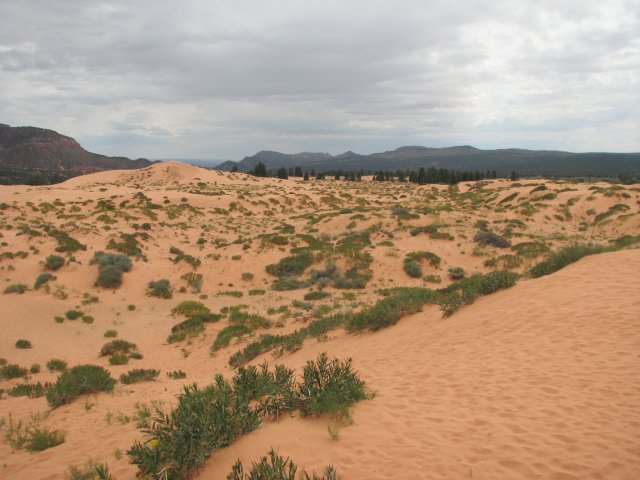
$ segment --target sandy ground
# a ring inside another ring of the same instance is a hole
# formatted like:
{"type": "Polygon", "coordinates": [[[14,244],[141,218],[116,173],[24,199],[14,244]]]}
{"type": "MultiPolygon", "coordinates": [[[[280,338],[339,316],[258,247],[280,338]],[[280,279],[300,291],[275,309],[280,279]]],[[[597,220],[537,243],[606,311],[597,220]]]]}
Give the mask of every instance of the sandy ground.
{"type": "MultiPolygon", "coordinates": [[[[373,183],[281,181],[211,171],[169,162],[138,171],[97,173],[48,187],[0,187],[0,253],[26,251],[28,257],[0,258],[0,283],[25,283],[31,288],[24,295],[0,294],[0,357],[23,366],[42,365],[29,381],[55,381],[57,374],[45,371],[50,358],[63,358],[71,364],[90,363],[106,366],[115,377],[133,368],[158,368],[162,373],[157,382],[117,386],[114,393],[87,397],[51,411],[43,398],[1,396],[0,413],[6,435],[8,418],[67,432],[64,444],[33,455],[0,442],[0,479],[62,479],[70,465],[81,465],[89,459],[106,462],[117,479],[134,479],[136,472],[124,453],[141,435],[135,425],[135,410],[156,405],[170,409],[185,383],[208,384],[216,373],[232,376],[227,360],[247,339],[211,355],[208,349],[226,321],[208,326],[205,334],[185,342],[166,344],[170,327],[182,319],[171,316],[171,309],[182,300],[200,300],[214,311],[241,304],[273,321],[277,333],[294,331],[314,316],[291,306],[309,290],[271,291],[272,278],[264,268],[288,255],[293,243],[306,244],[291,234],[289,246],[266,245],[258,237],[290,224],[298,232],[337,241],[349,233],[377,225],[371,236],[372,281],[348,301],[341,290],[327,289],[333,296],[322,303],[336,311],[362,308],[377,301],[376,288],[395,286],[446,286],[448,267],[461,266],[469,273],[491,271],[483,262],[514,251],[478,246],[472,241],[480,219],[500,234],[511,234],[511,243],[542,241],[553,249],[576,241],[606,243],[623,235],[640,235],[639,186],[532,181],[461,185],[456,192],[440,187],[373,183]],[[136,261],[119,289],[112,291],[94,287],[97,268],[88,264],[93,255],[121,232],[133,233],[143,221],[152,224],[142,248],[147,261],[136,261]],[[43,225],[62,229],[88,246],[58,272],[49,292],[31,289],[46,256],[56,252],[53,238],[26,233],[21,224],[44,233],[43,225]],[[135,342],[145,357],[123,366],[111,366],[98,354],[107,329],[118,330],[118,337],[135,342]],[[401,267],[405,253],[421,250],[433,251],[443,259],[439,269],[423,265],[424,274],[440,275],[440,285],[408,277],[401,267]],[[176,246],[200,259],[204,283],[201,294],[177,291],[186,284],[180,277],[193,269],[183,262],[173,264],[169,248],[176,246]],[[146,296],[149,281],[169,278],[175,290],[171,300],[146,296]],[[426,234],[410,235],[411,228],[437,222],[454,240],[432,240],[426,234]],[[129,207],[139,191],[159,206],[155,220],[129,207]],[[75,307],[96,319],[91,324],[75,321],[54,322],[54,318],[75,307]],[[392,210],[402,205],[419,218],[397,219],[392,210]],[[170,380],[165,373],[180,369],[187,373],[186,380],[170,380]],[[18,338],[30,339],[34,348],[23,350],[13,346],[18,338]],[[614,207],[615,213],[598,221],[596,216],[614,207]],[[242,299],[224,295],[227,291],[242,291],[242,299]],[[98,209],[99,201],[112,203],[114,209],[98,209]],[[248,296],[251,289],[265,289],[265,295],[248,296]],[[87,296],[98,296],[97,303],[81,304],[87,296]],[[289,313],[268,313],[286,305],[289,313]],[[67,298],[56,298],[60,286],[67,298]]],[[[548,277],[521,280],[514,288],[480,299],[445,320],[435,306],[401,320],[396,326],[373,334],[351,335],[337,329],[323,342],[307,341],[303,349],[275,360],[268,354],[254,361],[280,362],[296,369],[322,351],[341,358],[349,357],[376,397],[352,407],[353,425],[340,427],[338,440],[332,440],[327,429],[333,420],[289,418],[269,423],[212,456],[198,478],[224,479],[237,457],[250,464],[273,447],[308,470],[332,463],[343,479],[387,478],[640,479],[640,324],[640,250],[634,249],[588,257],[548,277]]],[[[523,258],[515,270],[522,273],[543,258],[523,258]]],[[[0,389],[7,390],[22,380],[0,380],[0,389]]]]}

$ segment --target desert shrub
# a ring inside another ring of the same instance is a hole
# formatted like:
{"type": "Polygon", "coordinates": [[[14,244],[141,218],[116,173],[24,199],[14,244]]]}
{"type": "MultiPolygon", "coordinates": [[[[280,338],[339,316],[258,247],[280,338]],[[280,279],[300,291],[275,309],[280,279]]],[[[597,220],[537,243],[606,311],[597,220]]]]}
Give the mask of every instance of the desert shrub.
{"type": "Polygon", "coordinates": [[[332,295],[328,292],[320,291],[311,291],[313,292],[309,292],[304,295],[304,300],[321,300],[329,297],[332,295]]]}
{"type": "Polygon", "coordinates": [[[121,339],[117,339],[109,342],[103,345],[100,352],[100,356],[105,356],[112,355],[117,353],[126,354],[137,349],[136,344],[121,339]]]}
{"type": "Polygon", "coordinates": [[[619,248],[623,248],[638,243],[640,243],[640,236],[624,235],[612,241],[611,241],[615,246],[619,248]]]}
{"type": "Polygon", "coordinates": [[[49,270],[55,271],[62,267],[65,263],[65,259],[61,256],[55,255],[51,255],[45,258],[45,267],[49,270]]]}
{"type": "Polygon", "coordinates": [[[7,286],[4,290],[4,294],[10,294],[14,293],[23,294],[26,290],[27,292],[28,288],[27,285],[23,284],[12,284],[7,286]]]}
{"type": "Polygon", "coordinates": [[[172,309],[172,314],[182,314],[187,316],[191,316],[197,314],[209,314],[210,310],[200,302],[188,300],[182,302],[172,309]]]}
{"type": "Polygon", "coordinates": [[[115,480],[113,476],[110,474],[107,464],[95,463],[92,460],[88,461],[84,467],[70,466],[68,472],[65,477],[65,480],[115,480]]]}
{"type": "Polygon", "coordinates": [[[25,383],[16,385],[10,389],[7,393],[11,396],[17,397],[22,396],[26,396],[30,398],[38,398],[44,396],[46,392],[52,385],[48,382],[44,384],[38,382],[34,384],[25,383]]]}
{"type": "Polygon", "coordinates": [[[36,279],[34,286],[35,289],[38,289],[43,285],[52,280],[55,280],[56,278],[54,275],[48,272],[44,272],[39,275],[36,279]]]}
{"type": "Polygon", "coordinates": [[[37,427],[29,432],[29,437],[26,446],[27,450],[31,452],[36,452],[43,451],[61,444],[65,442],[65,433],[59,430],[49,430],[46,428],[39,428],[37,427]]]}
{"type": "Polygon", "coordinates": [[[410,261],[419,262],[425,260],[429,262],[433,267],[438,268],[441,262],[441,258],[437,255],[431,252],[425,251],[417,251],[415,252],[411,252],[406,255],[405,262],[410,261]]]}
{"type": "Polygon", "coordinates": [[[116,239],[110,239],[106,247],[107,249],[114,250],[129,256],[140,258],[145,258],[140,248],[140,245],[136,237],[138,235],[149,236],[144,233],[131,234],[125,233],[121,233],[120,236],[121,241],[116,241],[116,239]]]}
{"type": "Polygon", "coordinates": [[[455,280],[458,280],[463,278],[467,275],[466,274],[465,270],[461,267],[451,267],[453,268],[449,268],[448,272],[451,278],[455,280]]]}
{"type": "Polygon", "coordinates": [[[602,253],[614,250],[614,248],[605,246],[590,244],[575,244],[560,249],[549,254],[547,258],[530,269],[530,275],[536,278],[553,273],[572,263],[577,261],[586,256],[594,254],[602,253]]]}
{"type": "Polygon", "coordinates": [[[303,369],[302,382],[298,385],[297,392],[300,411],[303,416],[316,415],[327,413],[338,416],[344,416],[351,404],[366,398],[365,385],[353,369],[351,359],[344,361],[336,359],[329,360],[327,353],[321,353],[315,361],[308,361],[303,369]]]}
{"type": "Polygon", "coordinates": [[[20,339],[15,342],[15,347],[21,349],[28,349],[32,348],[32,343],[28,340],[24,339],[20,339]]]}
{"type": "Polygon", "coordinates": [[[94,322],[94,317],[89,315],[82,315],[81,320],[82,318],[83,323],[85,323],[90,324],[94,322]]]}
{"type": "Polygon", "coordinates": [[[528,257],[536,257],[546,253],[550,250],[548,246],[541,242],[523,242],[512,246],[512,250],[521,256],[528,257]]]}
{"type": "Polygon", "coordinates": [[[264,295],[266,294],[266,290],[262,289],[252,289],[248,291],[248,295],[251,296],[264,295]]]}
{"type": "Polygon", "coordinates": [[[152,381],[156,379],[159,375],[161,371],[154,369],[134,369],[120,376],[120,382],[124,384],[130,384],[142,382],[147,381],[152,381]]]}
{"type": "Polygon", "coordinates": [[[75,320],[79,318],[83,315],[83,312],[78,310],[70,310],[66,312],[65,313],[65,317],[69,320],[75,320]]]}
{"type": "Polygon", "coordinates": [[[192,293],[198,293],[201,291],[203,283],[203,275],[199,273],[191,272],[187,272],[181,276],[181,279],[185,280],[192,289],[192,293]]]}
{"type": "Polygon", "coordinates": [[[167,338],[168,343],[172,343],[184,340],[187,336],[194,336],[203,332],[205,328],[205,324],[219,321],[223,316],[219,314],[201,313],[192,316],[181,322],[173,326],[171,330],[171,335],[167,338]]]}
{"type": "Polygon", "coordinates": [[[110,288],[114,289],[119,287],[122,283],[122,279],[123,271],[117,267],[113,265],[107,265],[99,270],[98,277],[94,285],[106,288],[110,288]]]}
{"type": "Polygon", "coordinates": [[[305,269],[312,265],[314,260],[313,256],[310,252],[303,252],[303,253],[296,255],[283,258],[276,264],[267,265],[266,268],[267,273],[280,278],[285,277],[295,277],[301,275],[305,269]]]}
{"type": "Polygon", "coordinates": [[[286,277],[278,280],[274,282],[272,286],[273,290],[279,291],[296,290],[309,287],[312,283],[308,280],[300,280],[294,277],[286,277]]]}
{"type": "Polygon", "coordinates": [[[218,334],[215,341],[212,346],[211,349],[212,352],[224,347],[228,346],[232,339],[252,332],[251,327],[243,324],[235,324],[224,327],[218,334]]]}
{"type": "Polygon", "coordinates": [[[122,353],[114,353],[108,360],[110,365],[124,365],[128,364],[129,360],[128,356],[122,353]]]}
{"type": "Polygon", "coordinates": [[[423,273],[421,267],[417,262],[413,260],[408,260],[410,261],[405,260],[403,266],[405,272],[411,277],[418,278],[422,277],[423,273]]]}
{"type": "Polygon", "coordinates": [[[95,284],[104,288],[118,288],[122,283],[122,278],[123,272],[128,272],[132,266],[132,261],[128,256],[119,254],[106,253],[100,251],[95,253],[89,264],[98,264],[99,271],[97,280],[95,284]]]}
{"type": "Polygon", "coordinates": [[[234,290],[230,291],[224,291],[218,292],[216,296],[228,296],[236,298],[240,298],[244,296],[244,293],[241,291],[234,290]]]}
{"type": "MultiPolygon", "coordinates": [[[[259,462],[253,462],[249,471],[245,473],[244,467],[239,459],[233,466],[231,472],[227,475],[227,480],[296,480],[296,475],[298,468],[296,464],[288,458],[284,458],[276,453],[271,449],[267,456],[262,457],[259,462]]],[[[313,472],[311,477],[303,470],[299,476],[300,480],[337,480],[337,471],[331,466],[326,466],[322,477],[313,472]]]]}
{"type": "Polygon", "coordinates": [[[493,232],[489,231],[479,231],[474,237],[474,241],[482,245],[491,245],[500,248],[507,248],[511,246],[511,244],[508,240],[493,232]]]}
{"type": "Polygon", "coordinates": [[[169,280],[165,279],[155,281],[151,281],[148,285],[148,290],[147,295],[148,295],[160,298],[169,299],[173,297],[171,286],[169,280]]]}
{"type": "Polygon", "coordinates": [[[53,372],[54,371],[61,371],[67,368],[67,362],[61,359],[59,359],[53,358],[48,361],[46,365],[49,371],[53,372]]]}
{"type": "Polygon", "coordinates": [[[27,375],[27,369],[16,364],[4,364],[0,369],[0,378],[9,379],[24,377],[27,375]]]}
{"type": "Polygon", "coordinates": [[[34,364],[33,363],[29,369],[29,370],[31,374],[36,374],[40,372],[41,368],[39,364],[35,363],[34,364]]]}
{"type": "Polygon", "coordinates": [[[108,392],[112,391],[116,381],[112,378],[107,370],[102,367],[94,365],[79,365],[61,373],[56,382],[48,391],[46,395],[49,405],[53,408],[69,403],[79,396],[85,394],[97,393],[103,391],[108,392]]]}
{"type": "Polygon", "coordinates": [[[355,331],[365,329],[365,328],[374,331],[393,325],[403,317],[409,314],[415,313],[421,310],[423,305],[434,299],[434,294],[432,290],[421,288],[405,288],[397,291],[393,294],[377,302],[374,306],[363,309],[363,310],[348,317],[345,325],[348,331],[355,331]]]}
{"type": "Polygon", "coordinates": [[[182,379],[186,378],[186,374],[183,370],[178,370],[176,371],[167,372],[167,377],[175,380],[178,379],[182,379]]]}
{"type": "Polygon", "coordinates": [[[253,274],[249,272],[245,272],[243,273],[242,273],[241,277],[243,281],[252,281],[254,278],[254,274],[253,274]]]}
{"type": "Polygon", "coordinates": [[[112,338],[117,336],[117,331],[112,329],[105,331],[104,336],[106,338],[112,338]]]}
{"type": "Polygon", "coordinates": [[[174,263],[180,263],[178,262],[183,261],[191,265],[195,269],[201,265],[201,260],[191,255],[185,253],[181,250],[175,247],[170,247],[170,254],[176,255],[173,260],[174,263]]]}
{"type": "Polygon", "coordinates": [[[433,275],[427,275],[422,279],[426,281],[427,282],[440,284],[442,280],[440,276],[439,275],[435,275],[431,274],[433,275]]]}

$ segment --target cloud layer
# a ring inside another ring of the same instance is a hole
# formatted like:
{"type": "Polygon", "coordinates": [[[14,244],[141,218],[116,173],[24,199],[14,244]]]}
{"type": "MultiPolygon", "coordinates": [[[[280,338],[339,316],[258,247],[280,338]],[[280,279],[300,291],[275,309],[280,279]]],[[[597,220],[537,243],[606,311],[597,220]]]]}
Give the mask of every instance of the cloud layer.
{"type": "Polygon", "coordinates": [[[262,149],[292,152],[306,150],[339,153],[349,149],[365,153],[411,144],[434,146],[469,144],[483,148],[515,147],[580,151],[640,151],[640,0],[547,0],[514,2],[490,0],[456,2],[435,0],[361,1],[160,1],[92,2],[30,0],[0,3],[0,123],[43,126],[77,138],[86,148],[100,153],[133,157],[238,159],[262,149]]]}

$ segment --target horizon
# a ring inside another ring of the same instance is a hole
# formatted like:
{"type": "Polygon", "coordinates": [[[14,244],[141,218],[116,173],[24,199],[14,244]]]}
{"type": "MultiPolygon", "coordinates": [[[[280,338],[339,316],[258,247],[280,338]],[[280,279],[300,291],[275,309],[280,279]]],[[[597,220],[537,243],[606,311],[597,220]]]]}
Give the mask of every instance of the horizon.
{"type": "Polygon", "coordinates": [[[178,12],[170,3],[142,1],[131,4],[109,2],[80,4],[63,2],[48,4],[30,0],[0,5],[0,103],[6,123],[50,128],[76,139],[87,150],[115,156],[158,158],[240,159],[262,149],[282,152],[321,151],[337,154],[350,150],[363,154],[393,150],[399,145],[428,145],[435,148],[469,144],[482,149],[520,149],[624,153],[640,151],[640,53],[640,11],[635,0],[584,1],[576,4],[529,0],[505,7],[490,0],[480,0],[461,9],[445,2],[315,2],[303,4],[285,0],[276,15],[260,2],[239,6],[185,1],[178,12]]]}

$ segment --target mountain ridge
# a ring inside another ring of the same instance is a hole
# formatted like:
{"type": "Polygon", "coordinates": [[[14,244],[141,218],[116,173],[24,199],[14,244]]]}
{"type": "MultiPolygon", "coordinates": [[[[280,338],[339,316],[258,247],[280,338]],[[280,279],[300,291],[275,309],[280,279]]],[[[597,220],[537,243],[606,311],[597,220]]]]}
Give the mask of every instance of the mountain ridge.
{"type": "Polygon", "coordinates": [[[54,183],[85,174],[108,170],[121,169],[134,169],[146,167],[154,163],[142,157],[134,161],[121,156],[111,157],[86,151],[74,138],[63,135],[53,130],[29,126],[14,127],[4,124],[0,124],[0,184],[41,184],[54,183]]]}

